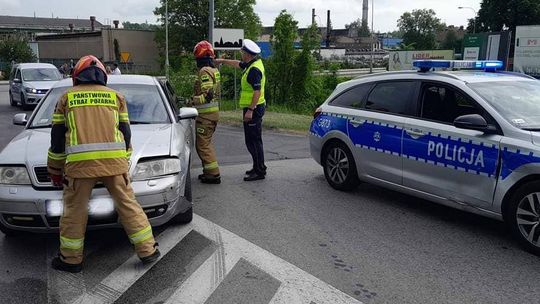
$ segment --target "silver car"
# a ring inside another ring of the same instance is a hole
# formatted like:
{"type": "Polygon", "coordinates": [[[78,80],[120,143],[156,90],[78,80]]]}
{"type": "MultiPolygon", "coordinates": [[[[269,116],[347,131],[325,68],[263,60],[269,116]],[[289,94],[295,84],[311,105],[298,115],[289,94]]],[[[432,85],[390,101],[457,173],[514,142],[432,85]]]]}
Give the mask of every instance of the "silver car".
{"type": "MultiPolygon", "coordinates": [[[[176,99],[168,83],[149,76],[129,75],[109,76],[108,85],[126,96],[131,126],[133,152],[130,162],[130,174],[135,195],[153,226],[161,225],[171,221],[182,223],[191,222],[192,216],[190,162],[194,144],[194,120],[198,113],[194,108],[177,108],[176,99]]],[[[27,121],[26,114],[17,114],[14,119],[14,124],[23,124],[27,127],[9,143],[0,154],[0,230],[6,234],[15,234],[20,231],[44,232],[57,230],[62,209],[62,189],[52,187],[47,171],[47,152],[50,142],[51,120],[55,106],[59,98],[72,84],[71,78],[56,83],[27,121]]],[[[106,189],[102,184],[98,184],[93,191],[89,206],[88,228],[120,227],[114,208],[114,204],[106,189]]]]}
{"type": "Polygon", "coordinates": [[[445,205],[505,221],[521,244],[534,253],[540,254],[540,82],[525,75],[501,72],[467,71],[424,71],[390,72],[363,77],[340,84],[318,110],[310,128],[310,147],[312,156],[323,168],[327,182],[337,190],[351,190],[361,180],[445,205]]]}
{"type": "Polygon", "coordinates": [[[20,105],[23,110],[28,110],[39,103],[39,102],[57,81],[62,79],[62,76],[54,65],[46,63],[20,63],[13,66],[10,74],[9,83],[9,93],[10,105],[15,106],[20,105]]]}

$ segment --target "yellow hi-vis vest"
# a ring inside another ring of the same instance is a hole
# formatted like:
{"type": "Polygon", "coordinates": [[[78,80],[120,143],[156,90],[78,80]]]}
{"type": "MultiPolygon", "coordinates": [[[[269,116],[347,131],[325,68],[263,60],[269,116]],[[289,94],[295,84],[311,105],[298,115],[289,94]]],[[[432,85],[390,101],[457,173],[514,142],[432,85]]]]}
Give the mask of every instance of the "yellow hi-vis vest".
{"type": "Polygon", "coordinates": [[[265,93],[265,85],[266,79],[264,66],[262,61],[263,60],[259,59],[255,61],[243,72],[241,80],[241,91],[239,103],[239,106],[243,108],[248,107],[251,105],[254,92],[253,87],[248,83],[247,78],[250,70],[255,67],[259,69],[262,73],[261,86],[261,94],[257,103],[257,105],[264,104],[265,102],[264,91],[265,93]]]}

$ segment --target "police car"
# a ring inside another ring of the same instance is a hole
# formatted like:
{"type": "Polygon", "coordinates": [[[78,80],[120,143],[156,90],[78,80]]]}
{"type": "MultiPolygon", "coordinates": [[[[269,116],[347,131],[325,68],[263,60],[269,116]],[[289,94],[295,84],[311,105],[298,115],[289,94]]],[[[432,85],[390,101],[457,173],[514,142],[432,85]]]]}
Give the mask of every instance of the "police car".
{"type": "Polygon", "coordinates": [[[435,61],[425,60],[413,62],[418,71],[389,72],[361,77],[338,85],[331,95],[317,111],[310,128],[310,148],[312,156],[323,168],[326,179],[333,188],[340,190],[352,190],[361,180],[442,204],[505,221],[521,244],[534,253],[540,254],[540,82],[526,75],[495,71],[503,66],[500,61],[435,61]],[[434,68],[442,68],[448,71],[439,71],[434,68]]]}

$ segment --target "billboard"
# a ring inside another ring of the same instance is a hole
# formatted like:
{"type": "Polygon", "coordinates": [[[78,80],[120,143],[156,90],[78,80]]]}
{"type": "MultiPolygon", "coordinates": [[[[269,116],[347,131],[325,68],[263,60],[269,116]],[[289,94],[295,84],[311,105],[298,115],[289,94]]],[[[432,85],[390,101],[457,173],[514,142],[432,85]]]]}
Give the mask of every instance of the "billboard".
{"type": "Polygon", "coordinates": [[[454,56],[454,50],[428,50],[426,51],[393,51],[389,53],[389,71],[409,70],[413,70],[413,61],[416,60],[426,59],[447,60],[453,60],[454,56]]]}
{"type": "Polygon", "coordinates": [[[498,60],[503,61],[505,69],[507,68],[511,39],[511,32],[506,31],[502,32],[495,32],[472,34],[465,35],[463,42],[463,60],[498,60]]]}
{"type": "Polygon", "coordinates": [[[516,33],[515,48],[514,59],[514,71],[527,74],[540,79],[540,25],[535,26],[516,26],[516,33]]]}
{"type": "Polygon", "coordinates": [[[244,34],[244,29],[232,29],[218,28],[214,28],[212,38],[213,39],[212,44],[216,50],[240,50],[243,44],[244,34]]]}

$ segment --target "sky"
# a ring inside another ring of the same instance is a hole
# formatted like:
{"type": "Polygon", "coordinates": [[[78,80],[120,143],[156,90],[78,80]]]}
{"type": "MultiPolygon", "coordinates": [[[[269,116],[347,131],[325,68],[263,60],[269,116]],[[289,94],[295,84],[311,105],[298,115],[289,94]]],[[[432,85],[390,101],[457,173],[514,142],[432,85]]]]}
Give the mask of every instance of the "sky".
{"type": "MultiPolygon", "coordinates": [[[[159,0],[94,0],[90,1],[70,0],[0,0],[0,15],[27,16],[48,17],[73,18],[86,19],[93,14],[102,24],[112,24],[112,20],[155,23],[158,19],[153,14],[153,9],[159,4],[159,0]]],[[[311,23],[311,9],[316,8],[316,22],[326,25],[326,11],[331,9],[332,28],[344,28],[344,25],[362,17],[362,0],[258,0],[255,9],[265,27],[273,25],[274,20],[282,9],[286,9],[299,23],[299,27],[305,27],[311,23]]],[[[470,7],[478,11],[480,4],[480,0],[369,0],[370,10],[373,1],[374,5],[374,29],[381,32],[394,31],[397,27],[397,21],[404,12],[416,9],[430,8],[434,10],[439,18],[448,25],[467,25],[467,19],[474,16],[474,12],[469,9],[459,10],[457,6],[470,7]]],[[[371,25],[371,10],[369,24],[371,25]]]]}

